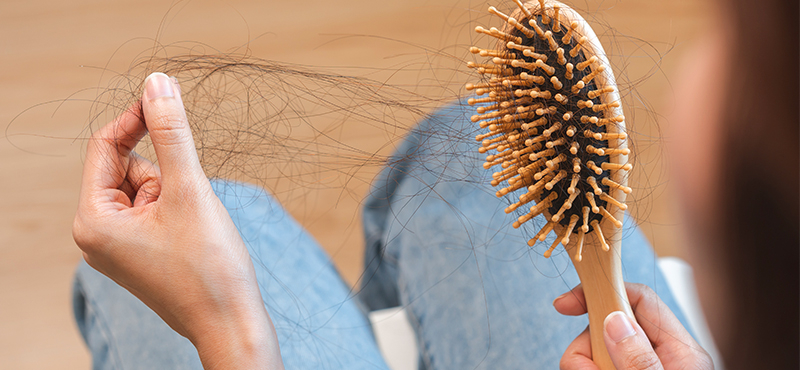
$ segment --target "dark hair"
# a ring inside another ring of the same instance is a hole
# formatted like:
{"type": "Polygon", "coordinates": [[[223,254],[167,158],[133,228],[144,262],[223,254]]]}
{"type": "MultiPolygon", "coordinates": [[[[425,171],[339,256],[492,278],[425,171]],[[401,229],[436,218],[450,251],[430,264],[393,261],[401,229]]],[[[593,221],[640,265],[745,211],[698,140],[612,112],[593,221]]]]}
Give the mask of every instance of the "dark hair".
{"type": "Polygon", "coordinates": [[[798,148],[798,31],[797,26],[798,2],[781,0],[734,0],[722,5],[729,6],[733,32],[731,73],[728,77],[728,97],[723,115],[722,176],[716,204],[720,205],[718,223],[715,232],[718,255],[728,270],[726,278],[733,290],[730,327],[731,345],[720,350],[729,369],[798,369],[799,286],[798,265],[800,247],[798,210],[800,206],[798,185],[800,152],[798,148]]]}

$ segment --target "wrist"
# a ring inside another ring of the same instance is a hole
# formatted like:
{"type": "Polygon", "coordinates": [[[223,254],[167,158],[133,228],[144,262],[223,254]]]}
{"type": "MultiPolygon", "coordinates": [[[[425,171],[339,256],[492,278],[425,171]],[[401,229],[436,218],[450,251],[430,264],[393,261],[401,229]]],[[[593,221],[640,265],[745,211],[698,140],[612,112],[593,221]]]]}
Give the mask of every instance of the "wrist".
{"type": "Polygon", "coordinates": [[[259,307],[253,307],[246,309],[233,310],[225,315],[219,315],[211,322],[196,323],[191,331],[189,338],[196,348],[205,369],[283,369],[277,337],[271,319],[261,303],[259,307]]]}

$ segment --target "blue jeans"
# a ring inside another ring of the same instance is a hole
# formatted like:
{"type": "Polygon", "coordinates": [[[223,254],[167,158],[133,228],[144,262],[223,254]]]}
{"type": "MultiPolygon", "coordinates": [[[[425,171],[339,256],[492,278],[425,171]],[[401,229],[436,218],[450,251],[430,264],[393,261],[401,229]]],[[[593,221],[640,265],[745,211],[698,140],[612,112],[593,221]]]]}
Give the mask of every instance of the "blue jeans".
{"type": "MultiPolygon", "coordinates": [[[[404,305],[420,342],[421,369],[555,369],[567,345],[588,325],[586,317],[566,317],[554,312],[551,301],[580,282],[563,249],[548,259],[541,257],[552,238],[529,249],[526,243],[530,230],[515,230],[503,210],[509,201],[495,197],[474,142],[475,129],[468,119],[473,108],[457,102],[430,116],[411,132],[375,182],[363,208],[366,243],[365,272],[358,292],[348,288],[318,244],[262,188],[215,179],[211,184],[233,218],[252,255],[265,304],[274,322],[286,369],[386,369],[362,307],[370,310],[404,305]]],[[[122,288],[82,262],[77,271],[74,293],[75,318],[93,357],[94,369],[201,369],[197,352],[189,341],[172,331],[157,315],[122,288]]],[[[625,281],[644,283],[652,287],[686,326],[684,319],[656,265],[656,256],[629,216],[624,227],[623,260],[625,281]]]]}

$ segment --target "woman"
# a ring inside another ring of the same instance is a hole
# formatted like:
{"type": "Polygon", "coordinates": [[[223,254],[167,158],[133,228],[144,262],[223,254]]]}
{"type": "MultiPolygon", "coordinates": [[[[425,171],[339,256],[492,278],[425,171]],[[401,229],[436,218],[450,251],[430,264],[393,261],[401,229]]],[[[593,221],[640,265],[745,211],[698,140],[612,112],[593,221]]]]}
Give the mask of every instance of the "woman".
{"type": "MultiPolygon", "coordinates": [[[[161,73],[149,76],[141,103],[142,118],[134,108],[96,133],[89,145],[74,235],[88,263],[139,298],[177,332],[192,342],[164,345],[171,353],[160,353],[140,337],[122,337],[149,318],[114,321],[116,317],[142,314],[119,292],[83,266],[78,275],[78,317],[98,367],[136,361],[155,361],[154,367],[173,367],[169,360],[191,365],[197,356],[205,368],[282,368],[281,355],[288,366],[327,367],[369,364],[365,368],[384,368],[355,301],[348,299],[348,291],[302,231],[266,196],[244,185],[207,181],[198,162],[177,84],[161,73]],[[269,280],[283,268],[328,273],[328,286],[285,280],[269,280]],[[160,168],[135,155],[132,148],[146,133],[150,133],[160,168]],[[317,301],[296,296],[279,301],[279,290],[322,295],[332,292],[333,299],[317,301]],[[290,247],[271,254],[272,245],[294,245],[304,254],[294,256],[290,247]],[[138,345],[147,348],[133,353],[119,348],[138,345]],[[336,323],[334,332],[330,324],[307,324],[308,319],[336,323]],[[254,207],[258,210],[237,213],[233,210],[254,207]],[[267,241],[257,239],[260,231],[268,234],[267,241]],[[279,284],[299,284],[288,290],[279,284]],[[126,358],[127,353],[139,354],[140,358],[126,358]],[[324,302],[314,308],[306,302],[324,302]],[[263,231],[270,225],[283,229],[263,231]]],[[[727,315],[712,324],[716,336],[735,337],[739,342],[720,342],[730,368],[786,368],[797,362],[791,352],[797,342],[797,299],[779,299],[798,290],[782,289],[780,284],[795,283],[797,253],[797,210],[784,212],[777,198],[797,205],[796,175],[797,121],[789,109],[797,92],[760,83],[758,70],[796,72],[791,57],[780,58],[779,35],[795,34],[781,29],[790,23],[773,20],[794,12],[782,10],[778,2],[736,3],[730,15],[709,39],[710,45],[694,56],[696,78],[686,77],[684,115],[677,120],[694,130],[706,125],[705,146],[681,146],[685,203],[700,207],[687,213],[697,218],[692,235],[698,250],[714,254],[716,261],[697,256],[708,276],[699,280],[721,294],[715,301],[727,315]],[[740,165],[751,157],[737,157],[724,148],[738,148],[741,142],[752,143],[767,157],[752,168],[759,176],[742,176],[740,165]],[[725,99],[713,100],[726,93],[734,103],[759,101],[764,109],[750,112],[743,103],[723,110],[725,99]],[[775,130],[736,130],[757,117],[774,124],[775,130]],[[770,242],[745,264],[745,251],[765,240],[770,242]],[[708,148],[707,162],[698,162],[692,148],[708,148]],[[725,209],[730,205],[764,207],[760,212],[725,209]],[[736,61],[729,71],[714,72],[730,58],[736,61]],[[763,303],[781,312],[780,316],[763,314],[763,303]],[[730,287],[734,286],[756,296],[748,301],[730,287]],[[752,51],[765,47],[772,52],[762,60],[752,51]],[[776,214],[766,225],[757,215],[776,214]],[[788,166],[778,166],[784,158],[795,158],[788,166]],[[696,174],[712,174],[698,184],[696,174]],[[729,122],[729,129],[720,130],[719,122],[729,122]],[[725,198],[716,189],[731,189],[725,198]],[[721,163],[732,167],[715,173],[721,163]],[[764,146],[767,137],[777,145],[764,146]],[[742,95],[757,88],[759,94],[742,95]],[[758,287],[746,282],[759,279],[758,287]],[[761,141],[754,135],[768,135],[761,141]]],[[[510,254],[481,248],[483,241],[510,245],[499,220],[491,216],[474,221],[473,216],[498,214],[481,202],[482,190],[462,187],[445,179],[475,174],[470,164],[427,163],[424,173],[415,173],[412,161],[433,145],[457,145],[448,140],[431,144],[429,138],[411,137],[397,155],[406,159],[382,174],[366,205],[367,267],[363,300],[372,308],[400,303],[411,307],[424,349],[424,366],[507,368],[534,364],[510,360],[501,349],[513,349],[515,357],[541,359],[543,367],[554,356],[562,368],[591,368],[588,334],[582,333],[563,351],[565,329],[542,316],[522,321],[494,321],[495,316],[523,315],[544,304],[521,307],[516,300],[520,295],[548,298],[549,291],[518,292],[538,285],[515,283],[513,292],[503,291],[511,276],[519,276],[505,259],[510,254]],[[456,303],[436,301],[427,291],[439,288],[457,296],[456,303]],[[458,290],[476,282],[469,277],[487,270],[499,275],[481,276],[486,285],[476,290],[458,290]],[[411,196],[433,186],[439,198],[427,203],[411,196]],[[533,343],[507,343],[535,330],[541,342],[533,343]],[[448,305],[469,308],[457,310],[459,317],[448,317],[448,305]],[[469,318],[486,317],[477,328],[469,318]],[[486,338],[484,323],[497,334],[486,338]],[[491,263],[503,259],[503,268],[492,268],[491,263]],[[448,248],[424,250],[430,243],[448,248]],[[478,242],[458,237],[479,235],[478,242]],[[453,253],[463,253],[463,260],[452,259],[453,253]],[[438,266],[447,276],[435,275],[438,266]]],[[[639,285],[627,286],[640,325],[614,313],[606,319],[605,340],[617,368],[712,368],[707,356],[686,331],[680,321],[656,295],[639,285]]],[[[554,301],[555,309],[566,316],[583,314],[580,287],[554,301]]],[[[456,105],[445,109],[424,124],[463,122],[463,107],[456,105]]],[[[636,241],[623,257],[647,261],[649,252],[636,241]]],[[[170,334],[154,327],[150,332],[154,340],[170,334]]]]}

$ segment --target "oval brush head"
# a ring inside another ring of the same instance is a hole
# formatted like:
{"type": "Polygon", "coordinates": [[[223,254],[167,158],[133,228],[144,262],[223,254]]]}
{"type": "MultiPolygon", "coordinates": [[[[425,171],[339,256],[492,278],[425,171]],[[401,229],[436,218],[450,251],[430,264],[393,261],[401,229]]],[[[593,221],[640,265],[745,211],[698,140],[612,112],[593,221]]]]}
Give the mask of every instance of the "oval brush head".
{"type": "Polygon", "coordinates": [[[573,238],[577,239],[574,260],[580,261],[586,233],[593,233],[603,250],[609,250],[609,230],[621,228],[626,195],[632,191],[626,184],[627,173],[632,168],[627,159],[626,134],[619,96],[608,61],[593,31],[575,11],[558,2],[541,0],[527,7],[519,1],[515,0],[520,9],[509,16],[490,6],[489,11],[507,23],[502,29],[477,27],[475,31],[500,40],[495,49],[470,48],[471,52],[487,58],[483,63],[467,63],[484,77],[480,83],[466,85],[479,96],[468,100],[470,105],[477,105],[477,113],[471,120],[489,131],[476,137],[482,144],[479,152],[488,154],[483,168],[496,168],[491,185],[500,187],[496,194],[500,197],[513,193],[520,194],[517,200],[506,209],[506,213],[524,210],[513,226],[517,228],[542,213],[548,221],[528,243],[532,247],[537,240],[543,241],[550,232],[555,230],[557,238],[544,255],[548,257],[560,242],[566,247],[573,238]]]}

